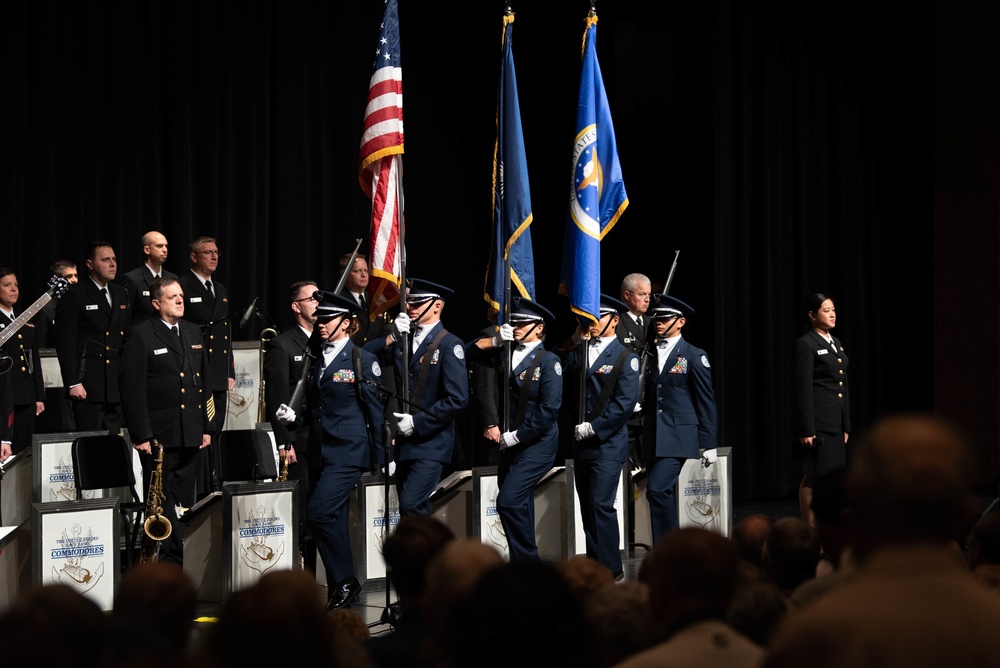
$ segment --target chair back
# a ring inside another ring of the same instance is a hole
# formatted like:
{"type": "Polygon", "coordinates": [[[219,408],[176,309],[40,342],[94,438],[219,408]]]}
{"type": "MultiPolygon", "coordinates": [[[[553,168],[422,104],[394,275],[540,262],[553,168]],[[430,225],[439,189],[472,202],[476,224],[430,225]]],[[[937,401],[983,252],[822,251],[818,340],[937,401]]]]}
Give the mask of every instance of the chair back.
{"type": "Polygon", "coordinates": [[[79,499],[81,490],[91,490],[127,487],[136,495],[135,485],[136,481],[132,463],[132,452],[127,442],[120,434],[110,434],[92,435],[77,437],[73,442],[71,448],[75,482],[79,499]]]}
{"type": "Polygon", "coordinates": [[[220,461],[220,478],[222,482],[258,481],[277,478],[278,474],[270,438],[265,431],[257,429],[224,430],[219,434],[218,442],[220,461]]]}

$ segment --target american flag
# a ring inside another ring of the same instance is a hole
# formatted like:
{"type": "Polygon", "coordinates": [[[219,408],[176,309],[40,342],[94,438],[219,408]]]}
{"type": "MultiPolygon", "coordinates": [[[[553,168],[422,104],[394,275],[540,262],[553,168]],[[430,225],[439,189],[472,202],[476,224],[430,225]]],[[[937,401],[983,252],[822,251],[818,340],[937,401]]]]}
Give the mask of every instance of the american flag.
{"type": "Polygon", "coordinates": [[[397,0],[387,0],[375,54],[374,70],[370,82],[361,143],[359,180],[363,191],[372,201],[369,301],[372,318],[398,303],[401,272],[401,251],[399,247],[402,212],[402,193],[400,189],[404,146],[402,103],[402,73],[400,55],[397,0]]]}

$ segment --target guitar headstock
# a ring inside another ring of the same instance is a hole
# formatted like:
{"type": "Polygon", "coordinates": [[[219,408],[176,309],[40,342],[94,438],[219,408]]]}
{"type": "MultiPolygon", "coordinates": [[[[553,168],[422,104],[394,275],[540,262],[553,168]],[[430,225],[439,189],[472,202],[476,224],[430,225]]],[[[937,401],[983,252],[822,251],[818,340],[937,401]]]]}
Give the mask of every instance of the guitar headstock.
{"type": "Polygon", "coordinates": [[[69,283],[68,279],[57,275],[53,275],[48,282],[49,287],[48,291],[53,298],[59,297],[68,289],[69,283]]]}

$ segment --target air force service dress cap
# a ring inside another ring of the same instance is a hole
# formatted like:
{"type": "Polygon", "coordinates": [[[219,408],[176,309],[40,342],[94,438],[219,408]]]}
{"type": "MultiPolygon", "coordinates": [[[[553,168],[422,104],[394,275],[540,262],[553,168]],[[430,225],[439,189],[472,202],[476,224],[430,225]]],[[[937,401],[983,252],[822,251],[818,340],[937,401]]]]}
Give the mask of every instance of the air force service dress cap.
{"type": "Polygon", "coordinates": [[[347,314],[355,316],[360,316],[363,312],[362,308],[355,299],[348,298],[328,291],[318,290],[313,294],[319,303],[315,311],[315,317],[319,320],[325,320],[340,316],[347,314]]]}
{"type": "Polygon", "coordinates": [[[547,309],[541,305],[519,296],[515,296],[512,300],[510,316],[510,323],[516,323],[538,321],[549,323],[553,322],[555,319],[554,315],[547,309]]]}
{"type": "Polygon", "coordinates": [[[664,318],[668,318],[678,316],[687,318],[694,314],[694,309],[684,302],[674,297],[664,294],[657,294],[652,296],[653,305],[650,311],[650,315],[653,319],[664,318]]]}
{"type": "Polygon", "coordinates": [[[454,291],[444,286],[420,279],[407,279],[407,286],[406,301],[418,303],[427,301],[431,299],[438,299],[445,300],[455,294],[454,291]]]}
{"type": "Polygon", "coordinates": [[[606,294],[602,293],[600,297],[600,315],[615,314],[622,312],[629,311],[628,306],[619,300],[606,294]]]}

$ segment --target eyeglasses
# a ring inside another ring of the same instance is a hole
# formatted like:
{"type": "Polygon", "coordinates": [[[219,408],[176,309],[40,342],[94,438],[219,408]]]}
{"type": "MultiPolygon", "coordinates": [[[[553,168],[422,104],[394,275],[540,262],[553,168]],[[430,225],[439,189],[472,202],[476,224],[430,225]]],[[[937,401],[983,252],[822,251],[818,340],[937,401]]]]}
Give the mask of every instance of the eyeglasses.
{"type": "Polygon", "coordinates": [[[293,303],[308,302],[313,302],[318,303],[318,300],[313,296],[309,296],[309,297],[293,300],[293,303]]]}
{"type": "Polygon", "coordinates": [[[209,256],[221,257],[221,252],[218,250],[205,250],[201,251],[196,251],[196,254],[202,255],[209,256]]]}

